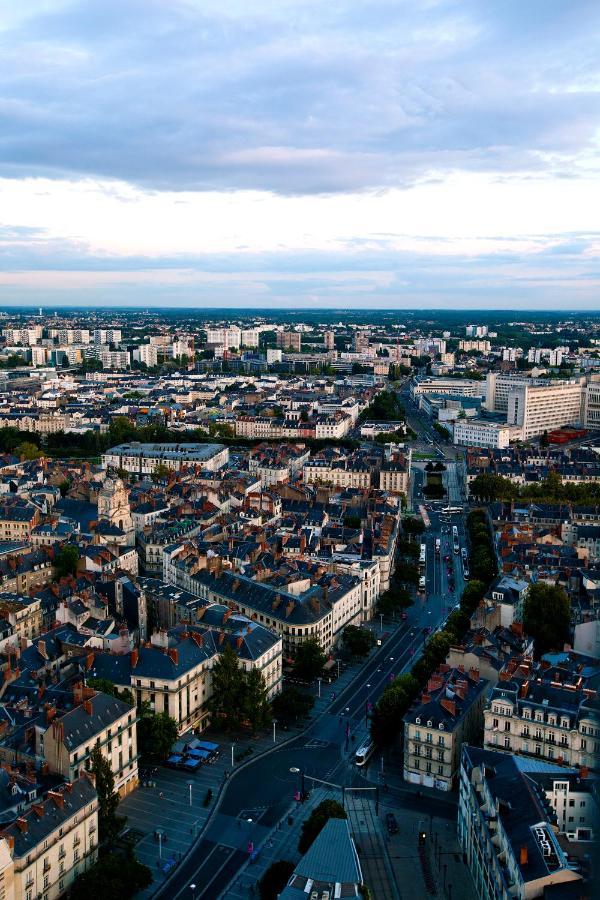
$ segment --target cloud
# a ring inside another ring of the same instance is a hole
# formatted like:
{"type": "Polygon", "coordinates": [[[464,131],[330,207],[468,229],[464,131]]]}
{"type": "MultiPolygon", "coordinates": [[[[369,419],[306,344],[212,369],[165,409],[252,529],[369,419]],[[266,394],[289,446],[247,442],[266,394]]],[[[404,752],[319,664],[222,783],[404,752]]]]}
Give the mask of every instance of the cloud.
{"type": "Polygon", "coordinates": [[[51,4],[31,2],[22,12],[10,10],[0,37],[0,173],[8,176],[91,177],[122,180],[155,190],[261,190],[287,194],[333,193],[409,185],[456,171],[538,174],[585,171],[593,154],[598,124],[598,67],[595,39],[600,23],[599,4],[551,0],[482,5],[476,0],[413,3],[390,0],[329,4],[316,0],[231,3],[142,0],[58,0],[51,4]]]}

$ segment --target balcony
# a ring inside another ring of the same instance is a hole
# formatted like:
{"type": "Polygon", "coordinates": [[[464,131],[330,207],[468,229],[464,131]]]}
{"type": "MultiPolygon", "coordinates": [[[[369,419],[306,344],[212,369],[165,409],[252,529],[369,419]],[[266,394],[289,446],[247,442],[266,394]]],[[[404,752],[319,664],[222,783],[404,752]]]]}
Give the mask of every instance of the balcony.
{"type": "Polygon", "coordinates": [[[27,880],[25,885],[26,889],[28,889],[32,887],[34,883],[34,879],[32,875],[28,875],[27,880]]]}
{"type": "Polygon", "coordinates": [[[81,842],[81,838],[78,836],[76,836],[73,842],[73,846],[75,847],[79,846],[81,842]]]}
{"type": "Polygon", "coordinates": [[[66,856],[66,851],[65,849],[61,849],[59,852],[58,857],[60,859],[64,859],[66,856]]]}
{"type": "Polygon", "coordinates": [[[45,873],[49,872],[51,868],[51,864],[48,860],[44,861],[43,870],[44,874],[45,873]]]}

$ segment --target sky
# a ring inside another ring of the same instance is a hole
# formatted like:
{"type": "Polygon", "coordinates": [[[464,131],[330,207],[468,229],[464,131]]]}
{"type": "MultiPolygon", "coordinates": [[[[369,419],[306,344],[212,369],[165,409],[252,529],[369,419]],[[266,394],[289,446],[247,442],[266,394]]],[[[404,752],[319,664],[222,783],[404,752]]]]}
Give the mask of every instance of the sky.
{"type": "Polygon", "coordinates": [[[600,309],[600,3],[593,0],[223,0],[0,0],[0,304],[270,308],[600,309]]]}

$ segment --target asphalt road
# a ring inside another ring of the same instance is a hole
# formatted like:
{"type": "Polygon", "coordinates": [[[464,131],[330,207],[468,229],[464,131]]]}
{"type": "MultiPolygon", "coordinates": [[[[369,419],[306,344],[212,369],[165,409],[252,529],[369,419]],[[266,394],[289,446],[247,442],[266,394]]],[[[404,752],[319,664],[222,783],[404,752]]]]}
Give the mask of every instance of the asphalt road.
{"type": "MultiPolygon", "coordinates": [[[[424,629],[437,630],[458,600],[463,588],[460,555],[454,555],[451,543],[451,524],[458,524],[461,543],[464,547],[464,520],[462,515],[449,517],[440,512],[445,503],[432,504],[428,514],[431,523],[425,534],[427,592],[407,612],[407,620],[396,630],[381,634],[382,644],[344,691],[333,699],[335,684],[324,688],[332,693],[330,708],[302,734],[286,746],[252,762],[241,770],[233,772],[226,786],[217,814],[191,852],[157,896],[172,898],[191,898],[190,884],[196,884],[195,900],[214,900],[227,886],[246,861],[250,841],[256,849],[266,840],[270,832],[285,816],[300,785],[300,775],[294,769],[304,773],[308,789],[313,777],[338,785],[350,786],[364,784],[365,771],[354,766],[354,752],[368,732],[367,717],[369,709],[392,679],[408,669],[426,639],[424,629]],[[454,573],[454,592],[449,587],[450,573],[454,573]],[[435,539],[440,538],[440,555],[435,552],[435,539]]],[[[451,815],[456,811],[453,802],[442,798],[431,801],[424,797],[418,801],[425,815],[451,815]]],[[[408,788],[389,788],[385,803],[415,803],[415,791],[408,788]]]]}

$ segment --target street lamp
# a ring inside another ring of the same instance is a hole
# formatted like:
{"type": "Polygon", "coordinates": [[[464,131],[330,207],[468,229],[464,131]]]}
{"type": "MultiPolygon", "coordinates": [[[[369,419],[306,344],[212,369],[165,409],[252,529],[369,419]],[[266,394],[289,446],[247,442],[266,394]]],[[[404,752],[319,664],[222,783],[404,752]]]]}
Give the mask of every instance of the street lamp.
{"type": "Polygon", "coordinates": [[[320,699],[321,695],[321,686],[322,678],[319,677],[317,680],[318,682],[318,696],[320,699]]]}
{"type": "Polygon", "coordinates": [[[231,763],[232,769],[233,769],[235,765],[234,756],[234,744],[231,744],[231,763]]]}
{"type": "Polygon", "coordinates": [[[370,707],[370,690],[371,686],[369,682],[366,685],[367,693],[367,697],[365,703],[365,725],[368,726],[368,719],[370,707]]]}
{"type": "Polygon", "coordinates": [[[276,728],[277,720],[275,719],[273,719],[273,743],[276,743],[276,728]]]}
{"type": "Polygon", "coordinates": [[[195,900],[195,898],[196,884],[193,883],[189,886],[192,893],[192,900],[195,900]]]}
{"type": "Polygon", "coordinates": [[[383,629],[383,615],[384,614],[380,613],[380,633],[382,633],[383,629]]]}
{"type": "Polygon", "coordinates": [[[164,834],[164,830],[161,828],[156,829],[156,831],[159,842],[159,860],[162,860],[162,838],[164,834]]]}
{"type": "Polygon", "coordinates": [[[193,782],[189,781],[191,782],[188,782],[189,792],[189,805],[192,806],[192,792],[193,782]]]}

